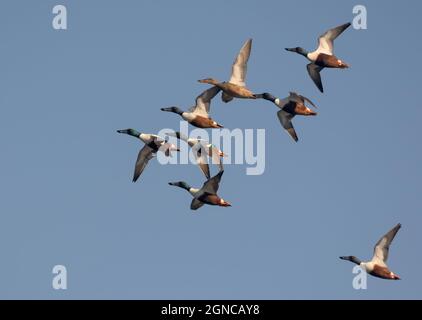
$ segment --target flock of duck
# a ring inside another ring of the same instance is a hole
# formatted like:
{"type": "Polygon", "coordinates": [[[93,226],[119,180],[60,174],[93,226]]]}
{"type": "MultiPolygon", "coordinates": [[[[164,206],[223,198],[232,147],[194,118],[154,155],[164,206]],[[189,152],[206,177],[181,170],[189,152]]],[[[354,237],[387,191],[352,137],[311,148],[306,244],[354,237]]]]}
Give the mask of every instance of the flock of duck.
{"type": "MultiPolygon", "coordinates": [[[[221,91],[223,102],[227,103],[235,99],[263,99],[271,102],[279,108],[277,115],[282,126],[296,142],[299,140],[291,120],[297,115],[306,116],[316,116],[316,105],[309,99],[304,96],[294,92],[290,92],[289,96],[283,99],[278,98],[269,93],[256,94],[246,87],[247,64],[250,56],[252,45],[252,39],[248,39],[242,47],[233,64],[230,81],[221,82],[213,78],[206,78],[198,82],[213,86],[204,91],[196,98],[195,105],[186,112],[175,106],[160,109],[163,111],[175,113],[193,126],[200,128],[224,128],[221,124],[210,117],[210,107],[212,99],[221,91]]],[[[222,158],[226,154],[207,141],[188,137],[177,132],[168,134],[188,144],[192,149],[199,167],[207,179],[201,188],[194,188],[184,181],[170,182],[169,185],[184,189],[192,195],[191,210],[197,210],[206,204],[215,206],[228,207],[232,205],[217,194],[222,176],[224,172],[222,158]],[[219,173],[211,178],[208,162],[208,157],[212,159],[212,163],[219,165],[219,173]]],[[[334,55],[334,40],[352,25],[347,23],[329,30],[318,38],[318,47],[315,51],[311,52],[299,47],[285,49],[290,52],[294,52],[307,58],[310,62],[307,66],[307,72],[319,90],[324,93],[320,72],[325,68],[342,69],[349,68],[347,64],[334,55]]],[[[132,129],[117,130],[117,133],[126,134],[141,140],[145,145],[139,152],[136,162],[133,178],[133,182],[137,181],[150,160],[159,152],[163,152],[168,158],[175,151],[180,151],[178,147],[158,135],[142,133],[132,129]]],[[[353,256],[344,256],[339,259],[350,261],[362,267],[367,273],[379,278],[393,280],[400,280],[398,276],[389,269],[386,263],[390,245],[401,226],[399,223],[376,243],[372,260],[368,262],[364,262],[353,256]]]]}

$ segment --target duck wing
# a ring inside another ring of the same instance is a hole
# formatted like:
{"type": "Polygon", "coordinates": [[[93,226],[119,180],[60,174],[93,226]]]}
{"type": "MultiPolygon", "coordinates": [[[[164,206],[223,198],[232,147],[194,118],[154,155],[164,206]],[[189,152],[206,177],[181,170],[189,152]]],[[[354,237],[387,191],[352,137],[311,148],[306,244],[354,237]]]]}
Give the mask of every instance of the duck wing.
{"type": "Polygon", "coordinates": [[[329,55],[333,55],[334,45],[334,40],[340,35],[349,27],[350,27],[351,23],[347,23],[329,30],[319,37],[318,42],[318,49],[315,51],[319,53],[324,53],[329,55]]]}
{"type": "Polygon", "coordinates": [[[234,98],[234,97],[224,92],[222,94],[222,101],[226,103],[227,103],[233,100],[234,98]]]}
{"type": "Polygon", "coordinates": [[[138,154],[137,160],[136,161],[133,179],[133,182],[136,182],[144,170],[148,163],[154,156],[154,150],[147,145],[145,145],[140,151],[138,154]]]}
{"type": "Polygon", "coordinates": [[[175,137],[180,140],[185,141],[183,142],[189,143],[187,144],[191,147],[193,147],[197,142],[193,140],[195,139],[190,139],[189,137],[184,134],[180,132],[170,132],[166,133],[168,136],[175,137]]]}
{"type": "Polygon", "coordinates": [[[194,198],[191,203],[190,209],[193,210],[197,210],[203,206],[205,204],[196,198],[194,198]]]}
{"type": "Polygon", "coordinates": [[[305,104],[305,102],[307,102],[311,105],[316,109],[317,109],[317,106],[308,98],[302,95],[298,94],[294,92],[290,92],[290,96],[289,99],[297,103],[305,104]]]}
{"type": "Polygon", "coordinates": [[[245,87],[246,85],[247,63],[249,59],[251,51],[252,43],[252,39],[248,39],[245,43],[241,49],[232,66],[232,73],[229,82],[235,84],[239,86],[245,87]]]}
{"type": "Polygon", "coordinates": [[[199,167],[204,174],[207,179],[210,179],[210,171],[207,159],[207,155],[203,145],[199,143],[194,146],[192,150],[195,157],[197,163],[199,167]]]}
{"type": "Polygon", "coordinates": [[[317,65],[313,63],[311,63],[307,65],[307,69],[310,76],[313,81],[320,91],[323,93],[324,91],[323,87],[320,73],[324,68],[317,65]]]}
{"type": "Polygon", "coordinates": [[[162,144],[166,142],[166,140],[161,137],[157,135],[152,134],[150,135],[151,139],[150,145],[153,146],[153,145],[157,146],[157,148],[161,147],[162,144]]]}
{"type": "Polygon", "coordinates": [[[283,110],[281,110],[277,112],[277,115],[279,119],[281,124],[283,127],[296,142],[299,140],[291,120],[295,117],[294,116],[288,113],[283,110]]]}
{"type": "Polygon", "coordinates": [[[372,261],[377,263],[384,266],[388,259],[389,252],[389,248],[394,238],[401,227],[401,224],[398,224],[380,239],[375,246],[374,251],[374,255],[372,261]]]}
{"type": "Polygon", "coordinates": [[[203,116],[208,118],[210,109],[211,101],[219,92],[220,90],[221,89],[215,86],[206,90],[199,95],[196,99],[196,105],[192,107],[189,111],[197,115],[203,116]]]}
{"type": "Polygon", "coordinates": [[[213,164],[215,164],[219,166],[220,171],[223,171],[224,169],[223,165],[223,161],[220,155],[220,150],[216,147],[212,145],[209,150],[209,156],[211,157],[212,163],[213,164]]]}
{"type": "Polygon", "coordinates": [[[220,171],[218,174],[207,181],[206,181],[201,189],[201,195],[205,194],[205,193],[213,195],[217,193],[219,188],[219,184],[224,171],[220,171]]]}

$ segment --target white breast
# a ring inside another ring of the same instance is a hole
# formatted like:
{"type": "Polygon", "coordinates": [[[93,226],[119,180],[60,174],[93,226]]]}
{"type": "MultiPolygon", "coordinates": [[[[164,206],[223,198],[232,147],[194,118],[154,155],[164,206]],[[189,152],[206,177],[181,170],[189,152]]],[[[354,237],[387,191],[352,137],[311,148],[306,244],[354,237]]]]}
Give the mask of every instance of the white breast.
{"type": "Polygon", "coordinates": [[[199,189],[194,188],[190,188],[189,192],[190,192],[192,196],[194,196],[198,193],[199,189]]]}
{"type": "Polygon", "coordinates": [[[194,120],[195,116],[193,113],[187,112],[183,112],[182,114],[182,118],[187,121],[189,122],[190,121],[194,120]]]}
{"type": "Polygon", "coordinates": [[[371,262],[366,262],[368,263],[362,262],[360,265],[362,269],[364,269],[367,273],[371,273],[374,269],[374,264],[371,262]]]}
{"type": "Polygon", "coordinates": [[[275,104],[281,109],[283,109],[289,101],[288,99],[281,99],[277,98],[275,101],[275,104]]]}
{"type": "Polygon", "coordinates": [[[150,134],[143,134],[143,132],[140,136],[140,138],[143,142],[147,144],[151,142],[152,140],[152,138],[150,134]]]}
{"type": "Polygon", "coordinates": [[[310,61],[314,62],[316,61],[318,57],[320,52],[315,51],[310,53],[307,56],[307,57],[310,61]]]}

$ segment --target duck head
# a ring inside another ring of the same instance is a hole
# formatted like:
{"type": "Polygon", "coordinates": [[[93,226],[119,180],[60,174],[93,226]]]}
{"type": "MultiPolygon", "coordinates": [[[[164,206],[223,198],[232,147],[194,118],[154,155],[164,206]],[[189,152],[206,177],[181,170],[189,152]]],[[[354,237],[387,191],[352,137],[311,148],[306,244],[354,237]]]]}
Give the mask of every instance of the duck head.
{"type": "Polygon", "coordinates": [[[271,94],[269,93],[264,93],[259,96],[264,99],[272,102],[275,103],[275,102],[277,98],[271,94]]]}
{"type": "Polygon", "coordinates": [[[343,256],[339,258],[342,260],[344,260],[349,261],[358,265],[359,265],[363,262],[362,261],[354,256],[343,256]]]}
{"type": "Polygon", "coordinates": [[[163,108],[161,108],[161,111],[170,112],[176,113],[177,114],[182,115],[183,111],[179,108],[175,106],[171,106],[173,107],[163,108]]]}
{"type": "Polygon", "coordinates": [[[191,186],[185,182],[184,181],[181,181],[177,182],[169,182],[169,185],[178,187],[184,189],[188,191],[191,189],[191,186]]]}
{"type": "Polygon", "coordinates": [[[215,85],[219,84],[219,81],[213,78],[205,78],[207,79],[198,80],[199,83],[203,83],[215,85]]]}
{"type": "Polygon", "coordinates": [[[141,133],[136,130],[132,129],[124,129],[120,130],[117,130],[118,133],[125,134],[138,138],[140,138],[141,134],[141,133]]]}
{"type": "Polygon", "coordinates": [[[285,48],[286,51],[293,52],[297,53],[306,57],[307,57],[308,53],[309,52],[301,47],[296,47],[294,48],[285,48]]]}

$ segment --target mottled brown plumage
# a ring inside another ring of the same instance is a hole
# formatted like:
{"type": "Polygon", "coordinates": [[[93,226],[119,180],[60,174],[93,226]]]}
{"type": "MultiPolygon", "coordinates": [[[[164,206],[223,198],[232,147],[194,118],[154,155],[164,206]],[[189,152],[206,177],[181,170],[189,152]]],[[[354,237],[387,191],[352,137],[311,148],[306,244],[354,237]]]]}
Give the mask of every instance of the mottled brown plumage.
{"type": "Polygon", "coordinates": [[[217,87],[223,91],[223,100],[224,102],[228,102],[232,100],[233,98],[248,99],[256,99],[256,95],[250,90],[248,88],[231,83],[227,82],[220,82],[217,80],[210,78],[206,79],[200,80],[197,81],[201,83],[211,84],[217,87]]]}

